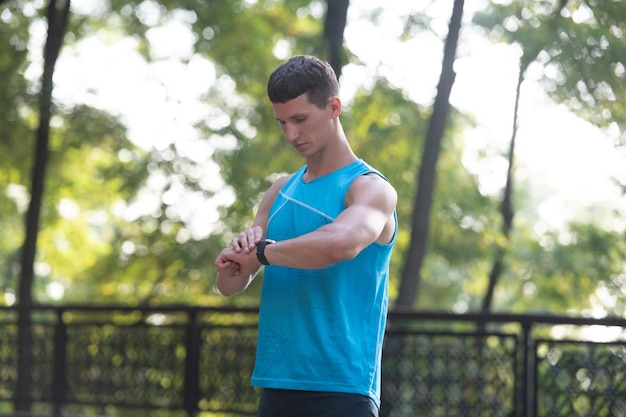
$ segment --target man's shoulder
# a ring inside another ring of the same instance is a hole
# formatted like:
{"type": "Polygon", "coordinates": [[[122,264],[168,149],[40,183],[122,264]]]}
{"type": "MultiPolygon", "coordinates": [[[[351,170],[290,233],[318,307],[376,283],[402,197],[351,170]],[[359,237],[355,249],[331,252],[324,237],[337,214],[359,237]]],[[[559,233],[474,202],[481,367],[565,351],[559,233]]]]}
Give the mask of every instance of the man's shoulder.
{"type": "Polygon", "coordinates": [[[349,188],[348,192],[353,195],[365,194],[372,195],[377,195],[382,198],[388,197],[393,197],[396,193],[395,189],[389,181],[378,172],[369,172],[354,179],[349,188]]]}
{"type": "Polygon", "coordinates": [[[368,186],[376,184],[380,184],[384,188],[393,188],[393,187],[386,177],[376,170],[373,170],[359,176],[353,181],[353,185],[355,184],[358,186],[368,186]]]}
{"type": "Polygon", "coordinates": [[[294,177],[295,173],[290,173],[292,174],[285,174],[281,175],[275,180],[274,185],[275,186],[279,188],[285,185],[290,179],[294,177]]]}
{"type": "Polygon", "coordinates": [[[292,173],[290,174],[281,174],[276,176],[276,178],[266,193],[272,196],[277,195],[282,188],[293,178],[296,173],[292,173]]]}

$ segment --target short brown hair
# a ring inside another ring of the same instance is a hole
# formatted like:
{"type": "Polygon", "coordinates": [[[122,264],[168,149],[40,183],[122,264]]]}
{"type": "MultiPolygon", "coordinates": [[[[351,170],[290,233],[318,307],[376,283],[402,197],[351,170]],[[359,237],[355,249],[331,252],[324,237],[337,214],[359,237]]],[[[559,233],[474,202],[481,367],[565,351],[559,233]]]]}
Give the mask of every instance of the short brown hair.
{"type": "Polygon", "coordinates": [[[315,57],[307,55],[299,55],[291,58],[280,65],[274,70],[270,76],[267,87],[267,93],[269,98],[272,103],[284,103],[297,97],[308,92],[308,101],[320,108],[324,108],[332,96],[338,95],[339,89],[338,81],[335,73],[330,64],[315,57]]]}

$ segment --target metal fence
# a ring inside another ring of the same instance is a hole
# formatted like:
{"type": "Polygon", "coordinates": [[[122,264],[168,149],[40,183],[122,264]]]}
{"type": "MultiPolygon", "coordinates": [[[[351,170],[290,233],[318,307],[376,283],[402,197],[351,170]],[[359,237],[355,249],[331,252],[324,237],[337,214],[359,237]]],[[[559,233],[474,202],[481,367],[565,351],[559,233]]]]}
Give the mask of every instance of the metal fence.
{"type": "MultiPolygon", "coordinates": [[[[617,318],[594,319],[533,315],[459,314],[391,311],[383,356],[383,400],[381,411],[382,417],[475,417],[532,417],[573,416],[626,417],[626,320],[617,318]]],[[[258,309],[178,307],[149,308],[70,306],[62,307],[36,306],[30,314],[32,365],[28,401],[34,413],[59,416],[72,414],[93,415],[176,417],[181,416],[218,417],[255,415],[259,391],[249,385],[254,360],[258,309]]],[[[11,413],[18,381],[17,309],[0,307],[0,413],[11,413]]]]}

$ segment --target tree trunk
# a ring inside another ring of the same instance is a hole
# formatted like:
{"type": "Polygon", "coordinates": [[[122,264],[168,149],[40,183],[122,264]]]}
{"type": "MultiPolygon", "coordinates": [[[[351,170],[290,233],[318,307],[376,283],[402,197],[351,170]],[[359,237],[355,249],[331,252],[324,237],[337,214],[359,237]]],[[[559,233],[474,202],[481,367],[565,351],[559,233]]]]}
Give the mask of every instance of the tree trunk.
{"type": "Polygon", "coordinates": [[[343,56],[342,52],[344,32],[347,20],[347,12],[349,5],[349,0],[327,0],[327,10],[324,31],[324,37],[327,43],[329,54],[329,62],[336,74],[337,78],[341,77],[341,72],[343,64],[343,56]]]}
{"type": "Polygon", "coordinates": [[[49,141],[50,121],[52,110],[52,96],[54,68],[58,57],[69,18],[70,0],[61,1],[57,6],[57,0],[50,0],[47,11],[48,31],[44,54],[44,64],[39,105],[39,125],[36,136],[35,158],[33,167],[31,197],[27,214],[25,239],[22,249],[22,258],[18,297],[18,372],[14,401],[15,411],[29,411],[31,400],[30,390],[32,382],[31,370],[32,364],[32,343],[31,322],[32,290],[34,278],[34,266],[41,208],[44,191],[44,184],[47,161],[49,152],[48,145],[49,141]]]}
{"type": "MultiPolygon", "coordinates": [[[[508,245],[511,230],[513,225],[514,213],[512,200],[513,190],[514,155],[515,149],[516,136],[518,129],[518,124],[517,124],[521,91],[521,86],[524,80],[526,71],[531,62],[535,60],[542,49],[542,45],[534,45],[533,48],[525,50],[520,60],[520,67],[516,89],[515,103],[514,108],[512,132],[508,156],[508,166],[505,189],[501,206],[501,213],[503,220],[501,231],[504,238],[504,245],[508,245]]],[[[481,312],[490,312],[493,302],[493,296],[500,277],[505,267],[505,258],[507,251],[507,246],[497,246],[493,265],[489,277],[488,285],[482,305],[481,312]]],[[[554,14],[554,19],[550,21],[550,27],[553,28],[554,38],[558,38],[558,30],[561,10],[567,4],[567,0],[561,0],[558,12],[554,14]]]]}
{"type": "MultiPolygon", "coordinates": [[[[517,83],[514,109],[513,120],[512,133],[508,155],[508,165],[506,183],[502,203],[500,208],[503,221],[501,231],[504,238],[503,244],[507,246],[513,223],[514,211],[512,202],[513,188],[513,171],[515,146],[516,140],[520,93],[525,71],[524,62],[520,66],[520,70],[517,83]]],[[[498,244],[495,255],[494,263],[490,272],[487,290],[484,297],[482,307],[482,312],[490,312],[496,285],[505,267],[505,256],[507,252],[507,247],[498,244]]]]}
{"type": "Polygon", "coordinates": [[[420,271],[425,254],[428,237],[430,214],[436,177],[436,167],[440,151],[445,125],[450,108],[449,97],[456,75],[453,68],[461,25],[464,4],[464,0],[455,0],[449,27],[449,32],[445,44],[442,67],[432,114],[430,118],[421,163],[417,177],[417,191],[414,201],[414,207],[412,219],[412,229],[409,249],[407,253],[396,305],[410,307],[414,305],[418,296],[418,290],[421,279],[420,271]]]}
{"type": "MultiPolygon", "coordinates": [[[[463,13],[464,0],[455,0],[449,26],[449,32],[445,43],[442,67],[432,114],[430,118],[421,164],[417,176],[418,187],[414,202],[411,238],[409,249],[407,253],[398,296],[395,303],[397,307],[412,308],[417,298],[420,279],[420,271],[427,243],[430,212],[435,182],[436,165],[440,151],[443,134],[450,106],[449,101],[450,93],[455,80],[455,74],[453,69],[463,13]]],[[[391,369],[400,369],[395,365],[386,366],[385,363],[396,362],[404,356],[404,339],[391,337],[386,339],[383,355],[383,381],[382,385],[383,389],[380,413],[381,417],[391,416],[397,394],[407,388],[400,385],[403,379],[392,373],[391,369]]],[[[389,328],[403,324],[390,322],[389,328]]]]}

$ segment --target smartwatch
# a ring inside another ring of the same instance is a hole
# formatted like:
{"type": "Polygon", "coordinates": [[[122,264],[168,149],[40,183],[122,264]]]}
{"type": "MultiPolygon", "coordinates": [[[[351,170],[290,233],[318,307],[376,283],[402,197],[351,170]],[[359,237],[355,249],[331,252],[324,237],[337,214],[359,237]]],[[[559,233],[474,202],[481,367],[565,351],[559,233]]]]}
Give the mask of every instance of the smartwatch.
{"type": "Polygon", "coordinates": [[[256,246],[256,252],[257,258],[262,265],[270,265],[270,264],[266,258],[264,253],[265,249],[266,246],[270,244],[275,243],[275,241],[270,239],[262,239],[256,246]]]}

